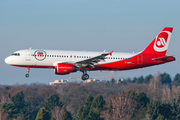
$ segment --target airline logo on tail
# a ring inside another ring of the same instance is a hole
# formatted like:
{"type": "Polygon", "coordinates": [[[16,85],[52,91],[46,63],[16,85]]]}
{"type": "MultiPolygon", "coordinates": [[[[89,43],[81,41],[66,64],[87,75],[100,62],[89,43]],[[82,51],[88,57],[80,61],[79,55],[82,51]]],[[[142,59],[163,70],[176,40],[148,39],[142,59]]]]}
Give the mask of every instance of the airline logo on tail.
{"type": "Polygon", "coordinates": [[[162,31],[155,39],[154,46],[154,50],[158,52],[162,52],[167,50],[171,35],[171,32],[167,31],[162,31]]]}

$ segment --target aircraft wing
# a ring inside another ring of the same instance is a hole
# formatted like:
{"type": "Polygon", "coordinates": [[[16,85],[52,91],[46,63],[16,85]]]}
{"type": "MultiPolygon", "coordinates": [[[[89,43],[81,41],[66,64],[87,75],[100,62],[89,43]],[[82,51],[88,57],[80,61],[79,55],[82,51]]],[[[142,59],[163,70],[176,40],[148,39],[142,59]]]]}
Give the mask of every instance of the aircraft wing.
{"type": "Polygon", "coordinates": [[[112,52],[114,51],[112,51],[108,53],[104,53],[100,55],[87,59],[80,61],[79,61],[75,63],[74,64],[78,67],[85,67],[94,68],[94,64],[104,60],[105,58],[105,56],[110,55],[112,56],[112,52]]]}

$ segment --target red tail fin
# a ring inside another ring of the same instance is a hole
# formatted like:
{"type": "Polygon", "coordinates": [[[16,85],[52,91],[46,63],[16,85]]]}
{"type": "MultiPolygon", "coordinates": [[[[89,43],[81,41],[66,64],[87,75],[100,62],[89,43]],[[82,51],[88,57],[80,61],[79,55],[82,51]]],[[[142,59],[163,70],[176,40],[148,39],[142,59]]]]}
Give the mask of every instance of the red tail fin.
{"type": "Polygon", "coordinates": [[[165,27],[156,37],[145,49],[145,50],[141,52],[144,54],[157,54],[165,56],[166,54],[169,43],[173,29],[172,27],[165,27]]]}

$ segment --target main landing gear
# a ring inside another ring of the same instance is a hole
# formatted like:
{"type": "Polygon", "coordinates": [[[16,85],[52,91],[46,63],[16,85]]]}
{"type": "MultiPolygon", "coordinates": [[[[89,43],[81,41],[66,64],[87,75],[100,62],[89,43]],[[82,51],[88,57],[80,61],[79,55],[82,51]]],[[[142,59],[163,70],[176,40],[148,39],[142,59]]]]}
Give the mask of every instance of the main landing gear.
{"type": "Polygon", "coordinates": [[[27,74],[25,74],[25,78],[26,76],[28,79],[29,75],[30,67],[27,67],[27,74]]]}
{"type": "Polygon", "coordinates": [[[82,80],[87,80],[89,77],[89,75],[87,74],[83,74],[82,76],[82,80]]]}
{"type": "Polygon", "coordinates": [[[82,70],[83,74],[81,78],[83,80],[87,80],[89,78],[89,74],[88,76],[86,68],[83,68],[82,70]]]}

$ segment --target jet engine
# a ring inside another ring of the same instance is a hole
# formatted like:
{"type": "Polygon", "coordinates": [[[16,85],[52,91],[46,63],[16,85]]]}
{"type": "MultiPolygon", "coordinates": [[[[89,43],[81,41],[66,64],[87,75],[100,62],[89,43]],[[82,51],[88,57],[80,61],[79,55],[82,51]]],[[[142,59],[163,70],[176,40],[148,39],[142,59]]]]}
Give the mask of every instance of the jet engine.
{"type": "Polygon", "coordinates": [[[55,74],[60,75],[64,75],[69,74],[69,73],[78,71],[79,68],[72,64],[64,63],[58,63],[56,69],[55,70],[55,74]]]}

